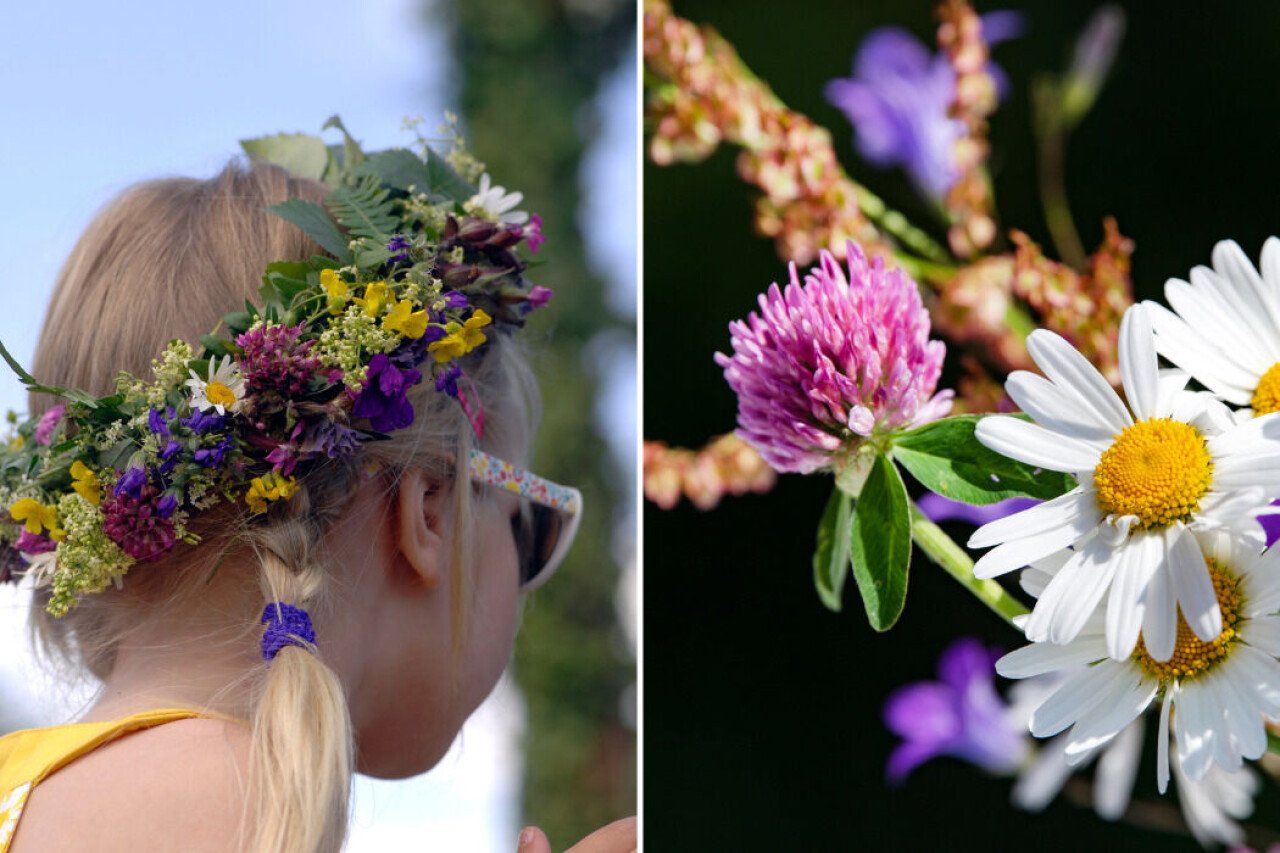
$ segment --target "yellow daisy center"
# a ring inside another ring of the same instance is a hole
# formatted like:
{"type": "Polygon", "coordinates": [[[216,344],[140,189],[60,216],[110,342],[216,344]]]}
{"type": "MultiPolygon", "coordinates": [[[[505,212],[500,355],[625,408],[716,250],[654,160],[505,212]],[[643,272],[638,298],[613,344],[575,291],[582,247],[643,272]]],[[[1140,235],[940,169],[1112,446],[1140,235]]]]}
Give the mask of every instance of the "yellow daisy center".
{"type": "Polygon", "coordinates": [[[1104,513],[1137,517],[1141,528],[1167,525],[1175,521],[1186,520],[1199,508],[1199,501],[1209,489],[1213,466],[1204,438],[1198,430],[1188,424],[1166,418],[1156,418],[1135,423],[1116,436],[1112,445],[1102,454],[1094,473],[1094,483],[1098,505],[1104,513]]]}
{"type": "Polygon", "coordinates": [[[1223,626],[1220,635],[1208,643],[1197,637],[1178,610],[1175,648],[1169,660],[1161,662],[1153,660],[1147,652],[1141,634],[1132,658],[1146,674],[1163,682],[1174,679],[1186,680],[1208,671],[1227,657],[1238,636],[1235,626],[1238,620],[1243,601],[1239,580],[1210,558],[1206,560],[1221,613],[1223,626]]]}
{"type": "Polygon", "coordinates": [[[1270,367],[1260,379],[1251,401],[1251,407],[1256,417],[1257,416],[1280,411],[1280,361],[1270,367]]]}
{"type": "Polygon", "coordinates": [[[207,384],[205,391],[206,398],[212,405],[221,405],[227,407],[234,405],[236,401],[234,393],[226,384],[218,381],[212,381],[207,384]]]}

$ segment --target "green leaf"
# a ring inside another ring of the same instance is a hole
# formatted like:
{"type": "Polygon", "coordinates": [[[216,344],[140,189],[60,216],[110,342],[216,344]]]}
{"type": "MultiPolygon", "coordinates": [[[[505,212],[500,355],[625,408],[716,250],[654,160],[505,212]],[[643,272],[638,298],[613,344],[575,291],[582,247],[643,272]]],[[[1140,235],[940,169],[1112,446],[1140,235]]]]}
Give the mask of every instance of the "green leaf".
{"type": "Polygon", "coordinates": [[[429,167],[413,152],[403,149],[392,149],[371,154],[353,173],[356,177],[373,177],[380,183],[408,193],[412,186],[417,192],[428,193],[433,190],[433,174],[429,167]]]}
{"type": "Polygon", "coordinates": [[[380,186],[375,178],[365,177],[356,187],[339,187],[332,191],[326,200],[326,204],[340,224],[347,228],[352,235],[369,238],[384,244],[399,229],[400,221],[394,212],[388,191],[380,186]]]}
{"type": "Polygon", "coordinates": [[[251,159],[273,163],[283,167],[296,177],[322,180],[329,158],[327,147],[321,138],[304,134],[277,134],[253,139],[241,140],[241,147],[251,159]]]}
{"type": "Polygon", "coordinates": [[[384,263],[392,256],[392,252],[388,251],[382,246],[373,246],[375,247],[360,249],[355,252],[355,264],[362,269],[367,269],[380,266],[384,263]]]}
{"type": "Polygon", "coordinates": [[[1268,730],[1267,733],[1267,737],[1268,751],[1274,754],[1280,755],[1280,737],[1268,730]]]}
{"type": "Polygon", "coordinates": [[[839,488],[835,488],[828,502],[818,529],[817,544],[813,560],[815,586],[822,603],[833,611],[839,612],[841,608],[841,594],[848,575],[850,560],[850,528],[852,513],[852,498],[839,488]]]}
{"type": "Polygon", "coordinates": [[[8,351],[1,341],[0,343],[0,355],[10,368],[16,375],[20,382],[27,386],[32,386],[38,384],[34,377],[24,369],[8,351]]]}
{"type": "Polygon", "coordinates": [[[221,357],[235,354],[231,348],[228,341],[215,335],[201,335],[200,342],[204,349],[206,357],[221,357]]]}
{"type": "Polygon", "coordinates": [[[1007,498],[1021,496],[1047,500],[1058,496],[1075,487],[1074,478],[1062,473],[1045,470],[1006,457],[984,446],[976,439],[975,430],[980,415],[961,415],[933,422],[894,438],[892,456],[923,485],[944,497],[975,505],[991,504],[1007,498]]]}
{"type": "Polygon", "coordinates": [[[466,180],[440,155],[428,148],[426,165],[429,177],[429,195],[443,196],[461,204],[476,193],[476,188],[466,180]]]}
{"type": "Polygon", "coordinates": [[[850,533],[850,551],[853,573],[862,596],[870,624],[876,631],[886,631],[897,621],[904,607],[911,553],[910,516],[908,497],[900,475],[889,457],[880,454],[875,460],[855,506],[850,533]]]}
{"type": "Polygon", "coordinates": [[[323,123],[322,129],[338,128],[343,135],[342,158],[342,166],[344,170],[350,171],[358,168],[365,159],[365,155],[361,149],[358,142],[352,138],[337,113],[323,123]]]}
{"type": "Polygon", "coordinates": [[[290,199],[267,208],[269,212],[273,213],[298,227],[318,244],[331,253],[344,264],[352,262],[347,238],[340,231],[324,208],[317,204],[303,199],[290,199]]]}

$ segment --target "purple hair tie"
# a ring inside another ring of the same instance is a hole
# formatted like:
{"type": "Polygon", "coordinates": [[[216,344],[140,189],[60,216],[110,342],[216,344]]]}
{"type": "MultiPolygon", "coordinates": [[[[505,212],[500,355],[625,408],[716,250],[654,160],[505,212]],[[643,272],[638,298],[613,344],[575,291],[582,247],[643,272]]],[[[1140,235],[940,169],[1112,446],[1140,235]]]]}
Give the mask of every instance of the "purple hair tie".
{"type": "Polygon", "coordinates": [[[316,640],[316,636],[308,613],[304,609],[282,602],[273,602],[266,605],[260,622],[266,624],[261,643],[262,654],[265,661],[271,662],[281,649],[290,645],[312,651],[316,640]]]}

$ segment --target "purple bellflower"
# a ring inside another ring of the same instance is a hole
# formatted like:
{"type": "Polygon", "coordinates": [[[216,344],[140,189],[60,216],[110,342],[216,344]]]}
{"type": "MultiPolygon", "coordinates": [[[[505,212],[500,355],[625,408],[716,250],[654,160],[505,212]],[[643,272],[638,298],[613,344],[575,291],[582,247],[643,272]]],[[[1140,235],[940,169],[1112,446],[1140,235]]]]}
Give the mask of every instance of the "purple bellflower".
{"type": "Polygon", "coordinates": [[[918,765],[938,756],[956,757],[998,774],[1009,773],[1017,769],[1028,753],[1028,740],[994,687],[994,662],[1002,652],[987,647],[974,638],[961,638],[952,643],[942,654],[938,665],[939,680],[917,682],[903,686],[891,694],[885,705],[884,718],[888,728],[904,739],[890,755],[886,771],[888,779],[893,784],[901,783],[918,765]]]}
{"type": "MultiPolygon", "coordinates": [[[[845,113],[855,128],[859,155],[879,168],[903,166],[922,195],[939,201],[957,180],[953,146],[964,133],[963,123],[947,114],[955,92],[955,74],[945,54],[933,55],[924,44],[902,28],[884,27],[873,30],[863,40],[854,58],[853,77],[830,80],[824,92],[828,101],[845,113]]],[[[1019,36],[1022,29],[1022,16],[1005,10],[982,15],[983,34],[988,46],[1019,36]]],[[[994,63],[990,69],[1001,95],[1008,89],[1007,79],[994,63]]]]}

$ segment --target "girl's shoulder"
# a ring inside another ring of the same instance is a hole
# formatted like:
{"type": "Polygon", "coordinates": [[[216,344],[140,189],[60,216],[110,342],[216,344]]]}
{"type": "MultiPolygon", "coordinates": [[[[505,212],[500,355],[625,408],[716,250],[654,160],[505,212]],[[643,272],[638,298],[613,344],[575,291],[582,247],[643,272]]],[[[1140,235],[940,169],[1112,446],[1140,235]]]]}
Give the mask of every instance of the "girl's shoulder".
{"type": "MultiPolygon", "coordinates": [[[[81,745],[79,752],[31,783],[12,841],[12,852],[83,849],[134,851],[173,849],[174,840],[181,839],[182,850],[205,851],[240,849],[237,837],[245,814],[249,735],[245,725],[226,719],[188,717],[163,718],[163,726],[153,719],[150,725],[122,728],[99,742],[81,745]]],[[[39,741],[52,742],[55,750],[72,747],[87,734],[98,734],[80,727],[110,728],[112,724],[82,724],[23,732],[28,758],[39,750],[39,741]]],[[[0,739],[0,762],[4,761],[4,743],[0,739]]]]}

